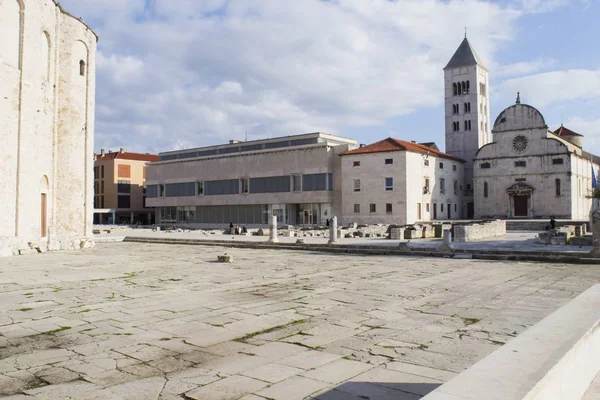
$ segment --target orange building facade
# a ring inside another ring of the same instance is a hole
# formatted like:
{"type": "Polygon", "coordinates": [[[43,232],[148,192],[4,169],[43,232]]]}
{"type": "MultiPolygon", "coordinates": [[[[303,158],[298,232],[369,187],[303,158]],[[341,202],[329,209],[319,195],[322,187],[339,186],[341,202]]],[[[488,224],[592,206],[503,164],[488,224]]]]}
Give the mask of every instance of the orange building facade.
{"type": "Polygon", "coordinates": [[[148,163],[160,160],[157,155],[126,152],[123,148],[119,151],[106,153],[102,149],[100,154],[94,154],[94,224],[140,224],[145,225],[154,223],[154,210],[146,206],[146,167],[148,163]]]}

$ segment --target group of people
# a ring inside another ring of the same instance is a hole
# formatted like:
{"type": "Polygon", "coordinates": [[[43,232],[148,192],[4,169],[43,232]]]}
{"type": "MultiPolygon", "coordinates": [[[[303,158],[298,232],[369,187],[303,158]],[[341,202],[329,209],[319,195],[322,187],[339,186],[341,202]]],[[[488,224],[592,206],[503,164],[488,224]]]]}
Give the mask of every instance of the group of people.
{"type": "Polygon", "coordinates": [[[232,222],[230,224],[230,233],[236,235],[245,234],[248,232],[246,227],[244,226],[240,227],[239,225],[236,225],[234,229],[234,226],[232,222]]]}

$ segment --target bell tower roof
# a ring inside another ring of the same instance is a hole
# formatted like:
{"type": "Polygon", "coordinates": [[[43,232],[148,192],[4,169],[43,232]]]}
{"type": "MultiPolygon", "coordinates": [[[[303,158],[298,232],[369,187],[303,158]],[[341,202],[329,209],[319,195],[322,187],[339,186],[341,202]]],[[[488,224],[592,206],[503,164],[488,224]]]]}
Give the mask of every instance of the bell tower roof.
{"type": "Polygon", "coordinates": [[[480,58],[473,49],[470,44],[466,36],[444,69],[445,70],[465,66],[474,65],[478,65],[485,68],[480,58]]]}

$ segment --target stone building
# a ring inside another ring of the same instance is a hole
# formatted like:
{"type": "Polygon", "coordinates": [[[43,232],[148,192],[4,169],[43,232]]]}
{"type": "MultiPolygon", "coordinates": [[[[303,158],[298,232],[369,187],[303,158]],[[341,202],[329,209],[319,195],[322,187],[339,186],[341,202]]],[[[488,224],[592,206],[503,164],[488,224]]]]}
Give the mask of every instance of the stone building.
{"type": "Polygon", "coordinates": [[[109,224],[120,223],[145,225],[154,223],[154,209],[146,206],[146,179],[147,163],[161,160],[158,155],[127,152],[122,147],[119,151],[106,153],[103,148],[99,154],[94,154],[94,224],[109,224]]]}
{"type": "Polygon", "coordinates": [[[463,213],[464,169],[465,161],[440,151],[434,143],[421,144],[388,138],[381,141],[346,152],[341,155],[342,187],[341,191],[343,223],[376,224],[412,224],[418,221],[457,219],[461,218],[463,213]]]}
{"type": "Polygon", "coordinates": [[[149,164],[147,172],[147,204],[151,207],[156,207],[157,222],[195,227],[228,227],[231,222],[249,227],[267,225],[269,215],[276,215],[280,224],[303,225],[323,225],[334,215],[341,215],[341,159],[338,155],[358,146],[356,141],[324,133],[306,134],[243,142],[233,140],[228,144],[178,151],[159,153],[160,161],[149,164]]]}
{"type": "Polygon", "coordinates": [[[495,217],[500,218],[558,218],[587,220],[592,206],[591,192],[592,188],[592,166],[597,170],[600,158],[582,150],[583,136],[562,126],[554,132],[550,131],[541,113],[530,105],[522,104],[518,95],[516,103],[500,113],[493,126],[494,142],[483,146],[475,155],[475,172],[474,177],[476,200],[475,218],[495,217]]]}
{"type": "Polygon", "coordinates": [[[492,140],[488,125],[489,117],[489,76],[488,71],[479,57],[473,49],[466,36],[444,69],[445,95],[445,152],[453,156],[465,160],[464,216],[470,218],[474,215],[475,202],[473,190],[473,160],[478,149],[492,140]]]}
{"type": "Polygon", "coordinates": [[[92,164],[94,129],[95,57],[97,38],[93,31],[78,19],[65,12],[54,0],[1,0],[0,5],[0,140],[2,147],[0,164],[0,255],[28,252],[37,247],[41,250],[79,248],[90,244],[93,204],[93,187],[92,164]]]}

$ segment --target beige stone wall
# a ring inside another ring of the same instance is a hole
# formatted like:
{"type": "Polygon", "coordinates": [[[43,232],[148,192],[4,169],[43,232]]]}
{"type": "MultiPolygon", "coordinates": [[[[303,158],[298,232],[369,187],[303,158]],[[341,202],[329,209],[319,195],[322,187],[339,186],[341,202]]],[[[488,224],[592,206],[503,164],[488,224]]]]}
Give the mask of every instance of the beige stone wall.
{"type": "Polygon", "coordinates": [[[479,223],[454,225],[453,229],[454,233],[454,241],[459,242],[466,242],[471,241],[484,240],[489,238],[498,237],[506,235],[506,221],[502,220],[497,220],[493,221],[488,221],[479,223]]]}
{"type": "Polygon", "coordinates": [[[95,79],[94,58],[97,37],[82,22],[67,14],[52,0],[2,0],[0,8],[0,98],[0,140],[3,144],[3,153],[0,157],[0,171],[4,177],[0,183],[0,247],[5,255],[29,242],[39,243],[43,248],[65,248],[80,244],[80,239],[91,234],[92,192],[91,166],[94,123],[94,85],[95,79]],[[47,202],[46,220],[47,232],[42,233],[41,194],[46,194],[47,202]],[[79,77],[79,59],[86,59],[85,77],[79,77]]]}
{"type": "Polygon", "coordinates": [[[448,219],[447,208],[451,204],[451,219],[462,219],[463,197],[462,190],[464,175],[463,163],[444,158],[437,158],[431,155],[402,151],[392,152],[349,155],[342,157],[342,208],[343,218],[341,222],[345,224],[353,222],[361,224],[412,224],[418,221],[432,221],[434,216],[433,210],[434,204],[438,206],[437,220],[448,219]],[[394,185],[392,192],[385,190],[385,177],[392,177],[394,185]],[[354,192],[354,179],[361,179],[361,192],[354,192]],[[424,194],[425,181],[428,177],[430,182],[428,192],[424,194]],[[445,191],[441,192],[440,179],[445,179],[445,191]],[[392,204],[392,214],[386,212],[386,204],[392,204]],[[354,212],[354,204],[360,204],[360,213],[354,212]],[[393,159],[393,164],[385,165],[385,159],[393,159]],[[370,212],[370,204],[375,204],[376,212],[370,212]],[[457,193],[454,192],[454,181],[457,181],[457,193]],[[421,208],[421,215],[419,219],[418,210],[419,203],[421,208]],[[360,166],[354,166],[354,161],[360,161],[360,166]],[[425,166],[425,158],[430,163],[425,166]],[[444,212],[440,210],[444,203],[444,212]],[[440,168],[439,162],[445,164],[440,168]]]}

